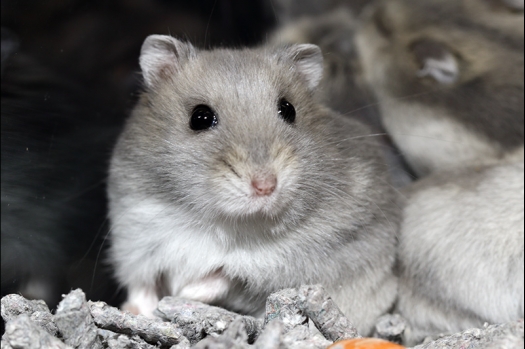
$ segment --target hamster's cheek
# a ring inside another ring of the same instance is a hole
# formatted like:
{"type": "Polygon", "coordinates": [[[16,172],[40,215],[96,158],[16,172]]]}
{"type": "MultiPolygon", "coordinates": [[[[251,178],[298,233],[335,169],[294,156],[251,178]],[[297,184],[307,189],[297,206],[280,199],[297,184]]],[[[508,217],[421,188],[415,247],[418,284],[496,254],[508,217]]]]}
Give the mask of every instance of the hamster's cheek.
{"type": "Polygon", "coordinates": [[[295,150],[288,145],[282,144],[278,144],[272,149],[271,156],[273,160],[272,165],[278,177],[277,188],[275,193],[278,197],[280,203],[287,204],[292,200],[292,195],[298,186],[301,171],[300,170],[300,159],[295,150]]]}
{"type": "Polygon", "coordinates": [[[232,214],[244,212],[249,202],[250,189],[246,180],[241,177],[237,177],[235,174],[223,173],[222,175],[218,174],[210,179],[209,198],[219,210],[223,212],[223,213],[232,214]]]}
{"type": "Polygon", "coordinates": [[[222,157],[211,166],[209,173],[209,185],[207,194],[210,199],[220,211],[228,216],[241,216],[259,214],[274,216],[278,215],[285,206],[290,204],[290,194],[297,185],[299,161],[291,148],[279,144],[275,144],[264,154],[268,155],[262,160],[256,161],[254,156],[250,156],[248,151],[238,152],[233,155],[226,152],[222,157]]]}

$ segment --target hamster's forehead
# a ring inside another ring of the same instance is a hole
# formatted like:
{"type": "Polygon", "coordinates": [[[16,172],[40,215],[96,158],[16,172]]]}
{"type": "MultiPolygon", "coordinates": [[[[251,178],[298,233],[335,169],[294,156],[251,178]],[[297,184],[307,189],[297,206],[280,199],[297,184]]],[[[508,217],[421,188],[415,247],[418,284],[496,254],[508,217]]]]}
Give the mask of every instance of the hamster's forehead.
{"type": "Polygon", "coordinates": [[[230,101],[244,102],[249,101],[260,102],[268,100],[272,103],[279,96],[290,92],[289,87],[293,75],[290,68],[279,62],[272,54],[262,50],[215,50],[213,51],[202,51],[194,58],[186,63],[181,72],[179,80],[185,87],[181,92],[191,98],[201,98],[205,101],[216,102],[226,99],[230,101]]]}

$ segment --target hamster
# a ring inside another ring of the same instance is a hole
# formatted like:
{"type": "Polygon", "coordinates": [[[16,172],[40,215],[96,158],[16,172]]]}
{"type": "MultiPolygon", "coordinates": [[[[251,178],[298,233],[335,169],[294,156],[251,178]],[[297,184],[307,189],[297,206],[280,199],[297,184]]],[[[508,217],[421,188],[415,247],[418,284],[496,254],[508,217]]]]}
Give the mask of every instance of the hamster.
{"type": "Polygon", "coordinates": [[[303,284],[322,284],[364,335],[370,333],[376,318],[390,308],[396,295],[397,280],[392,271],[399,214],[395,193],[388,180],[378,144],[363,124],[345,118],[325,108],[315,100],[314,91],[322,77],[323,63],[321,51],[316,45],[294,45],[289,47],[201,51],[170,36],[151,35],[143,43],[140,59],[145,89],[116,146],[111,161],[108,186],[111,248],[109,256],[118,280],[128,291],[127,309],[150,316],[160,297],[167,295],[180,296],[217,305],[245,314],[259,316],[264,313],[265,298],[273,291],[303,284]]]}
{"type": "Polygon", "coordinates": [[[421,341],[427,336],[435,336],[441,333],[453,333],[472,328],[481,328],[485,322],[494,324],[514,321],[524,317],[524,165],[522,161],[434,173],[423,179],[406,191],[407,201],[401,226],[399,249],[400,268],[399,295],[397,309],[409,322],[411,330],[406,333],[407,345],[413,345],[421,341]]]}
{"type": "Polygon", "coordinates": [[[387,0],[380,3],[364,15],[364,23],[357,34],[356,42],[366,81],[379,99],[383,124],[418,175],[423,176],[436,171],[497,162],[508,157],[517,158],[522,151],[524,142],[524,40],[523,35],[524,15],[507,1],[451,0],[387,0]]]}

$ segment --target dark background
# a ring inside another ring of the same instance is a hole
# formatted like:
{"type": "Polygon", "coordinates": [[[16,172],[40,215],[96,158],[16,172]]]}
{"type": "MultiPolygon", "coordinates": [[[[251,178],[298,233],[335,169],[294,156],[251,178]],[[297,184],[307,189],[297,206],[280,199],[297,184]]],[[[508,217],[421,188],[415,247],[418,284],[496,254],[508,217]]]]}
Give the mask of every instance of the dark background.
{"type": "Polygon", "coordinates": [[[195,45],[201,47],[254,45],[262,41],[266,33],[275,23],[275,15],[269,0],[66,0],[48,0],[44,1],[28,0],[3,0],[1,4],[2,26],[11,29],[19,38],[21,50],[31,55],[44,64],[75,80],[99,91],[103,98],[125,104],[129,101],[127,92],[134,92],[137,86],[138,58],[142,42],[149,34],[167,34],[189,40],[195,45]]]}

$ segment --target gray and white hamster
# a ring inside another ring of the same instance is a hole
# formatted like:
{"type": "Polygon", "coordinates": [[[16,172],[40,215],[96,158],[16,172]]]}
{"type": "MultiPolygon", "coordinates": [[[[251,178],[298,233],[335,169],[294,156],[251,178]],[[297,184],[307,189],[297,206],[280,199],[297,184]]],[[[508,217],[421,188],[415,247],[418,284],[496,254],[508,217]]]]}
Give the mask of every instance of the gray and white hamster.
{"type": "Polygon", "coordinates": [[[387,0],[381,2],[366,15],[356,39],[366,81],[374,91],[380,103],[383,124],[417,174],[423,176],[435,171],[489,163],[507,158],[518,158],[524,146],[524,15],[507,1],[449,0],[387,0]]]}
{"type": "Polygon", "coordinates": [[[523,318],[524,314],[524,165],[522,161],[431,174],[407,190],[407,201],[400,233],[399,254],[401,271],[399,285],[399,298],[397,309],[410,323],[411,331],[407,333],[407,345],[417,344],[427,336],[434,336],[440,333],[453,333],[472,328],[481,328],[484,323],[505,323],[523,318]]]}
{"type": "Polygon", "coordinates": [[[375,319],[391,307],[396,296],[397,280],[392,271],[399,212],[394,191],[389,184],[379,146],[365,126],[328,110],[316,101],[313,93],[322,77],[323,64],[321,50],[314,45],[234,50],[222,49],[203,51],[169,36],[151,35],[143,44],[140,61],[145,84],[145,89],[116,146],[111,162],[109,180],[111,258],[118,280],[129,292],[125,308],[144,314],[151,314],[161,296],[168,295],[181,296],[221,306],[245,314],[262,315],[266,296],[273,291],[303,284],[322,284],[364,335],[370,333],[375,319]]]}

